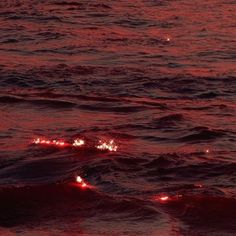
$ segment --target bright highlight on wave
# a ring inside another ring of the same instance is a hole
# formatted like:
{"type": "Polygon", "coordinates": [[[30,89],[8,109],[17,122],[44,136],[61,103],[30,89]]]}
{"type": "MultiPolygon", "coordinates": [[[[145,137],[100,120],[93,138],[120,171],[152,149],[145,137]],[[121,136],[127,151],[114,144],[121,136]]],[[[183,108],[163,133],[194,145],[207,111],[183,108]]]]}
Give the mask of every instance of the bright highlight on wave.
{"type": "Polygon", "coordinates": [[[167,195],[161,195],[163,196],[159,196],[155,197],[155,201],[156,200],[159,202],[163,203],[169,201],[171,198],[167,195]]]}
{"type": "Polygon", "coordinates": [[[88,186],[85,182],[81,177],[82,176],[76,176],[76,181],[79,185],[81,188],[87,188],[88,186]]]}
{"type": "Polygon", "coordinates": [[[38,139],[34,139],[33,142],[33,144],[42,144],[49,145],[62,146],[69,145],[65,143],[66,142],[55,140],[51,140],[36,138],[38,139]]]}
{"type": "MultiPolygon", "coordinates": [[[[76,139],[71,143],[66,142],[62,141],[45,139],[37,138],[33,140],[32,143],[38,145],[48,145],[52,146],[69,147],[74,147],[78,148],[84,146],[85,144],[85,140],[81,139],[76,139]]],[[[111,140],[107,142],[99,140],[99,144],[98,145],[94,145],[93,148],[104,151],[108,151],[113,152],[117,151],[118,147],[115,143],[114,140],[111,140]]],[[[90,147],[87,148],[91,148],[91,145],[90,147]]]]}
{"type": "Polygon", "coordinates": [[[77,175],[75,178],[75,186],[80,188],[83,189],[95,189],[95,186],[90,185],[87,181],[84,180],[81,176],[77,175]]]}
{"type": "Polygon", "coordinates": [[[159,202],[160,203],[167,203],[171,201],[176,201],[183,197],[181,194],[176,195],[174,196],[170,196],[166,194],[162,195],[154,196],[154,200],[159,202]]]}
{"type": "Polygon", "coordinates": [[[160,197],[161,202],[162,201],[166,201],[169,200],[169,196],[164,196],[160,197]]]}
{"type": "Polygon", "coordinates": [[[117,151],[118,145],[117,147],[114,143],[114,140],[110,140],[110,142],[106,143],[107,142],[102,142],[100,139],[99,143],[101,143],[97,146],[95,147],[98,149],[102,150],[117,151]]]}

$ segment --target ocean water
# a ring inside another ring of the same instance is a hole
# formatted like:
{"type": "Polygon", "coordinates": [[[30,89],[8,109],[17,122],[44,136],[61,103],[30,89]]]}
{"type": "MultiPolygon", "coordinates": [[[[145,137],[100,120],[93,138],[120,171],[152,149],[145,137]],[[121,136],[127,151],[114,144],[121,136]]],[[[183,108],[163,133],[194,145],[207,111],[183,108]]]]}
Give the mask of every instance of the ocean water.
{"type": "Polygon", "coordinates": [[[195,236],[216,235],[236,235],[236,81],[236,0],[210,0],[206,1],[168,0],[99,1],[55,0],[6,0],[0,2],[0,217],[0,235],[49,236],[111,236],[163,236],[186,235],[195,236]],[[88,143],[85,149],[68,146],[36,145],[31,142],[38,138],[70,142],[79,137],[88,143]],[[93,148],[100,140],[114,140],[118,148],[116,152],[103,151],[93,148]],[[82,188],[74,181],[79,174],[92,188],[82,188]]]}

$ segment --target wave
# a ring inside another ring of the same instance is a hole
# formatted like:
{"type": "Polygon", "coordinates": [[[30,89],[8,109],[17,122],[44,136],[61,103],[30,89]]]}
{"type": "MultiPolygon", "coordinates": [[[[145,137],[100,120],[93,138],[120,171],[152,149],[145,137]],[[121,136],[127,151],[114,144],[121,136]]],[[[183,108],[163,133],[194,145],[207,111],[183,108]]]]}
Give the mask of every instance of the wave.
{"type": "Polygon", "coordinates": [[[124,199],[117,197],[111,197],[92,190],[82,190],[73,184],[67,183],[59,183],[57,184],[45,185],[30,187],[22,187],[0,188],[0,211],[1,209],[0,224],[3,227],[11,227],[23,224],[29,224],[34,225],[41,219],[54,220],[57,218],[63,218],[66,213],[68,221],[75,216],[78,218],[92,217],[98,214],[104,213],[113,215],[119,218],[120,216],[129,218],[133,218],[134,221],[145,221],[145,220],[158,218],[159,214],[157,210],[149,206],[144,206],[141,200],[130,198],[124,199]]]}
{"type": "MultiPolygon", "coordinates": [[[[184,197],[180,200],[166,206],[166,211],[174,217],[179,218],[183,222],[189,226],[188,233],[193,234],[196,230],[197,227],[200,231],[211,234],[212,230],[217,232],[221,235],[225,234],[226,230],[231,235],[236,229],[236,227],[234,223],[236,219],[233,208],[236,207],[236,201],[234,198],[230,198],[214,196],[202,196],[204,195],[193,196],[189,195],[184,197]]],[[[183,231],[182,233],[187,233],[187,231],[183,231]]]]}
{"type": "Polygon", "coordinates": [[[21,97],[11,96],[0,96],[0,103],[8,104],[15,103],[26,103],[31,104],[35,106],[43,106],[53,108],[65,108],[72,107],[76,106],[76,104],[72,102],[60,100],[44,99],[25,99],[21,97]]]}
{"type": "Polygon", "coordinates": [[[211,130],[205,127],[195,127],[194,129],[190,130],[190,132],[191,133],[191,131],[195,131],[193,132],[195,133],[186,135],[186,136],[179,138],[180,141],[189,142],[207,141],[209,141],[217,139],[223,137],[227,134],[227,132],[223,130],[211,130]]]}

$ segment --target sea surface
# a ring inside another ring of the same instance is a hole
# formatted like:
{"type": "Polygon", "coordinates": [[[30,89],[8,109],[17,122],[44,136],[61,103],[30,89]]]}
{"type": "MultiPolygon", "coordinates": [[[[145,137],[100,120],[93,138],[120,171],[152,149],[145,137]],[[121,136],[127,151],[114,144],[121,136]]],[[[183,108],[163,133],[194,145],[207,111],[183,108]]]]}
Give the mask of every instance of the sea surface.
{"type": "Polygon", "coordinates": [[[236,45],[236,0],[230,0],[129,0],[105,1],[71,0],[5,0],[0,3],[0,235],[7,236],[179,236],[219,236],[236,235],[236,45]],[[79,137],[89,144],[83,148],[31,144],[36,138],[71,142],[79,137]],[[94,148],[98,140],[114,140],[118,148],[116,152],[102,151],[94,148]],[[80,176],[92,188],[81,188],[76,181],[76,176],[80,176]]]}

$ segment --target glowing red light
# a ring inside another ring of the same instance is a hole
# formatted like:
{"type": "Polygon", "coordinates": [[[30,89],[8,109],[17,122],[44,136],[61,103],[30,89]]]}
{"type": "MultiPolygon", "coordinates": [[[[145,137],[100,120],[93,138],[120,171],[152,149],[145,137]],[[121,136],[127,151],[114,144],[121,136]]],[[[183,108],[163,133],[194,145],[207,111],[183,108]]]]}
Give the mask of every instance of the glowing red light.
{"type": "Polygon", "coordinates": [[[211,151],[208,149],[206,149],[205,152],[208,153],[211,151]]]}

